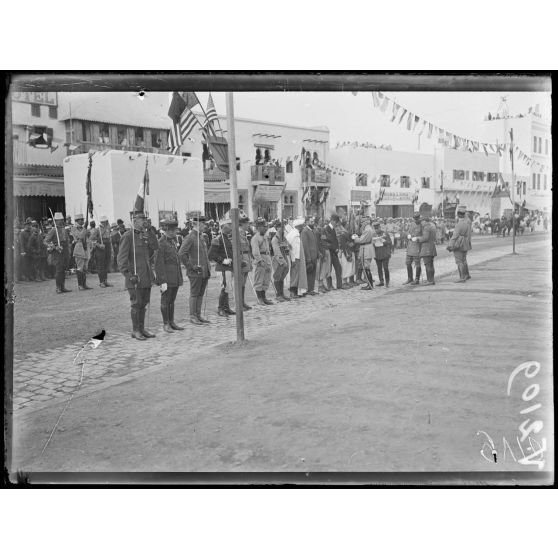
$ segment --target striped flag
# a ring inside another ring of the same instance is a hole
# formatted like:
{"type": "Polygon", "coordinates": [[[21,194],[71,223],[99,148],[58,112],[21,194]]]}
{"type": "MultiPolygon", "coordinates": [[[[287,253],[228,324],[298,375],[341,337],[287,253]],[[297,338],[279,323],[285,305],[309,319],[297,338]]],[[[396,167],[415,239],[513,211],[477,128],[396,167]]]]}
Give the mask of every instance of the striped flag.
{"type": "Polygon", "coordinates": [[[201,129],[201,125],[195,115],[193,114],[184,98],[175,91],[169,109],[168,114],[172,121],[171,129],[169,135],[169,149],[173,155],[177,155],[182,144],[198,124],[201,129]]]}
{"type": "Polygon", "coordinates": [[[136,198],[133,210],[134,213],[143,213],[144,211],[144,193],[145,195],[144,187],[144,183],[142,182],[139,187],[136,198]]]}
{"type": "Polygon", "coordinates": [[[218,119],[216,109],[212,98],[211,93],[209,93],[208,104],[207,103],[206,115],[207,119],[205,125],[206,126],[208,126],[211,122],[219,120],[218,119]]]}

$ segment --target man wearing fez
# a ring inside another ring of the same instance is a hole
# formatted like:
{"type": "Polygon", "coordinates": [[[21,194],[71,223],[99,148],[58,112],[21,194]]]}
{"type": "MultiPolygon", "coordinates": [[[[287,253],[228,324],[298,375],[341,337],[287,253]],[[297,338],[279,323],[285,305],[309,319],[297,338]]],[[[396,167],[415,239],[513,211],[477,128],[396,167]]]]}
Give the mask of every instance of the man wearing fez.
{"type": "Polygon", "coordinates": [[[252,271],[251,244],[248,238],[249,224],[249,220],[248,216],[244,214],[239,217],[239,239],[241,256],[242,288],[242,294],[243,310],[251,310],[250,306],[246,304],[245,294],[246,284],[249,272],[252,271]]]}
{"type": "Polygon", "coordinates": [[[65,288],[65,269],[70,256],[69,251],[69,236],[65,226],[65,221],[61,212],[56,212],[54,216],[55,226],[50,230],[45,239],[51,265],[55,265],[56,275],[56,289],[57,295],[72,291],[65,288]]]}
{"type": "Polygon", "coordinates": [[[165,332],[172,333],[176,330],[181,330],[185,329],[176,324],[174,320],[174,306],[179,287],[183,285],[182,271],[177,248],[176,237],[178,222],[170,219],[161,221],[160,226],[162,231],[160,240],[158,242],[158,249],[156,253],[155,265],[156,283],[160,285],[161,295],[161,311],[164,324],[163,328],[165,332]]]}
{"type": "Polygon", "coordinates": [[[111,256],[111,228],[107,217],[103,215],[100,218],[100,224],[98,228],[94,228],[91,232],[91,244],[95,252],[95,262],[100,284],[100,287],[104,288],[113,286],[107,282],[108,270],[110,266],[111,256]]]}
{"type": "Polygon", "coordinates": [[[150,301],[152,279],[151,258],[154,252],[148,238],[145,228],[145,215],[142,209],[136,209],[133,214],[132,228],[123,235],[120,245],[117,261],[120,272],[125,276],[125,285],[129,294],[131,305],[131,316],[133,328],[132,337],[142,341],[156,336],[145,329],[145,320],[146,308],[150,301]]]}
{"type": "Polygon", "coordinates": [[[87,285],[86,280],[86,274],[88,262],[90,255],[89,236],[89,232],[84,226],[84,218],[83,214],[77,214],[74,219],[75,221],[75,225],[72,229],[72,235],[75,241],[73,252],[77,272],[78,290],[88,290],[92,288],[87,285]]]}
{"type": "Polygon", "coordinates": [[[222,276],[221,290],[218,302],[218,315],[224,317],[236,314],[229,306],[229,296],[232,291],[233,271],[232,227],[230,218],[225,218],[220,221],[221,233],[212,240],[208,255],[209,259],[216,262],[216,271],[221,272],[222,276]]]}
{"type": "Polygon", "coordinates": [[[255,266],[254,279],[254,288],[260,305],[272,305],[275,304],[266,298],[266,291],[269,286],[271,279],[271,271],[272,265],[269,244],[266,234],[267,230],[267,224],[264,218],[260,217],[256,220],[256,226],[257,232],[253,237],[251,241],[252,252],[255,266]]]}
{"type": "Polygon", "coordinates": [[[316,275],[319,252],[318,241],[314,233],[315,221],[313,217],[308,217],[305,226],[302,230],[300,236],[305,258],[308,289],[308,295],[316,295],[315,288],[316,275]]]}
{"type": "Polygon", "coordinates": [[[190,322],[194,325],[205,325],[211,323],[201,316],[203,297],[206,290],[210,275],[210,267],[207,246],[202,230],[205,222],[205,216],[194,217],[192,229],[183,240],[178,253],[181,262],[184,263],[190,283],[190,297],[189,301],[190,317],[190,322]]]}
{"type": "Polygon", "coordinates": [[[410,226],[407,236],[408,242],[406,256],[406,264],[408,279],[404,284],[413,284],[418,285],[420,282],[421,271],[420,256],[420,243],[416,239],[422,235],[422,230],[421,217],[419,212],[415,212],[413,217],[414,221],[410,226]],[[415,263],[416,277],[413,281],[413,273],[412,264],[415,263]]]}

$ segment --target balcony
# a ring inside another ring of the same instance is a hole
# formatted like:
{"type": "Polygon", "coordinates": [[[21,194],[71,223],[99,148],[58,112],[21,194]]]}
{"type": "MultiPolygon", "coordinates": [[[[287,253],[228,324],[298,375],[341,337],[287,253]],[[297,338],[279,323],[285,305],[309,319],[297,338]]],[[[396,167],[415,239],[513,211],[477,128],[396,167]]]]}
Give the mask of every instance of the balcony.
{"type": "Polygon", "coordinates": [[[314,186],[331,186],[331,171],[323,169],[301,168],[302,178],[302,182],[314,186]]]}
{"type": "Polygon", "coordinates": [[[66,156],[64,151],[61,147],[57,148],[53,151],[49,148],[42,148],[34,147],[23,141],[19,140],[13,140],[13,163],[16,165],[40,165],[61,166],[63,158],[66,156]]]}
{"type": "Polygon", "coordinates": [[[251,181],[254,183],[264,183],[266,182],[270,184],[281,183],[285,182],[285,167],[257,165],[251,167],[251,181]]]}
{"type": "Polygon", "coordinates": [[[110,149],[111,150],[117,150],[129,152],[139,152],[161,154],[169,155],[169,150],[155,147],[149,147],[137,145],[124,145],[108,143],[80,141],[77,142],[78,148],[72,151],[68,150],[68,154],[71,155],[87,153],[91,150],[97,151],[110,149]]]}
{"type": "Polygon", "coordinates": [[[226,173],[221,171],[218,169],[205,169],[204,172],[204,182],[222,182],[227,181],[228,177],[226,173]]]}

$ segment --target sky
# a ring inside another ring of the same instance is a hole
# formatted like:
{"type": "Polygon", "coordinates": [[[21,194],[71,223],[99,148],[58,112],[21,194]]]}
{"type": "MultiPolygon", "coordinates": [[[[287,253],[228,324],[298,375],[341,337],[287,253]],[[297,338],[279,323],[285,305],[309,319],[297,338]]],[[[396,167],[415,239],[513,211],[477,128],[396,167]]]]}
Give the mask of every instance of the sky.
{"type": "MultiPolygon", "coordinates": [[[[399,126],[389,120],[389,112],[383,113],[373,106],[371,92],[359,92],[356,96],[349,92],[236,92],[234,96],[235,116],[303,126],[327,126],[330,131],[330,145],[334,148],[338,141],[349,141],[370,142],[376,144],[391,144],[394,149],[404,151],[418,151],[418,134],[409,132],[403,123],[399,126]]],[[[387,96],[415,114],[444,129],[471,140],[488,140],[481,136],[482,123],[488,112],[495,114],[499,108],[501,96],[506,96],[510,114],[527,113],[529,107],[539,104],[541,113],[550,119],[551,109],[551,98],[549,93],[535,92],[385,92],[387,96]]],[[[224,115],[226,111],[225,93],[211,93],[218,113],[224,115]]],[[[421,152],[432,152],[434,143],[423,138],[420,147],[421,152]]],[[[198,95],[205,109],[208,93],[201,92],[198,95]]]]}

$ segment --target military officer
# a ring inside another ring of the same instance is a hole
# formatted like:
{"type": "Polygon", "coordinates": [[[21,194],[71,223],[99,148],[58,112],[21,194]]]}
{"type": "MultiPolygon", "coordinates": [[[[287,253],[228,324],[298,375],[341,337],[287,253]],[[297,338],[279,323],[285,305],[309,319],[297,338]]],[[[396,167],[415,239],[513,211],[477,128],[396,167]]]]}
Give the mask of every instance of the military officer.
{"type": "Polygon", "coordinates": [[[285,231],[284,224],[279,220],[275,220],[274,227],[277,233],[271,237],[272,266],[273,278],[276,291],[277,291],[277,299],[279,302],[290,301],[290,297],[284,295],[284,281],[289,271],[289,252],[288,243],[285,239],[285,231]]]}
{"type": "Polygon", "coordinates": [[[120,245],[117,262],[120,272],[125,276],[125,285],[129,294],[131,305],[131,316],[133,328],[132,337],[142,341],[146,339],[155,337],[155,335],[145,329],[145,320],[146,308],[150,301],[151,289],[153,279],[151,265],[151,258],[154,252],[145,229],[145,214],[141,211],[134,211],[132,228],[123,235],[120,245]]]}
{"type": "Polygon", "coordinates": [[[156,253],[155,265],[156,283],[160,286],[161,294],[161,302],[160,307],[164,324],[163,328],[166,333],[173,333],[177,330],[183,330],[184,328],[177,325],[174,320],[174,306],[179,288],[183,283],[182,271],[177,248],[176,237],[178,222],[170,219],[161,221],[160,225],[161,231],[161,237],[158,242],[158,249],[156,253]]]}
{"type": "Polygon", "coordinates": [[[71,290],[65,288],[65,271],[67,263],[69,260],[69,236],[65,226],[65,221],[61,212],[56,212],[54,215],[55,226],[50,230],[45,239],[50,256],[50,260],[56,271],[56,294],[71,292],[71,290]]]}
{"type": "Polygon", "coordinates": [[[107,282],[108,269],[110,268],[111,252],[111,228],[107,217],[103,215],[100,218],[100,224],[98,228],[94,228],[91,232],[91,243],[95,250],[95,258],[100,285],[103,288],[113,286],[107,282]]]}
{"type": "Polygon", "coordinates": [[[249,310],[253,308],[246,304],[245,291],[246,283],[249,278],[248,274],[252,269],[251,245],[248,239],[249,219],[247,215],[243,215],[239,217],[239,238],[241,257],[242,287],[242,301],[244,310],[249,310]]]}
{"type": "Polygon", "coordinates": [[[255,266],[254,279],[254,288],[260,305],[272,305],[275,304],[266,298],[266,291],[270,284],[271,278],[271,258],[268,240],[266,236],[267,228],[267,224],[264,218],[261,217],[256,220],[256,232],[251,241],[252,252],[255,266]]]}
{"type": "Polygon", "coordinates": [[[77,272],[78,290],[88,290],[93,288],[86,284],[86,275],[87,267],[90,256],[89,232],[84,226],[84,218],[83,214],[77,214],[74,218],[75,224],[72,228],[72,236],[75,242],[73,253],[77,272]]]}
{"type": "Polygon", "coordinates": [[[232,291],[233,281],[233,261],[232,230],[231,221],[228,217],[220,221],[221,233],[212,240],[208,255],[209,259],[216,262],[216,271],[222,274],[221,290],[218,303],[218,315],[225,317],[236,314],[229,306],[229,296],[232,291]]]}
{"type": "Polygon", "coordinates": [[[434,259],[437,255],[436,244],[436,227],[431,221],[429,217],[424,217],[422,221],[422,234],[416,238],[420,244],[420,256],[424,262],[427,277],[427,281],[425,285],[430,286],[435,285],[435,276],[434,259]]]}
{"type": "Polygon", "coordinates": [[[416,239],[422,235],[422,230],[421,217],[419,212],[415,212],[413,217],[414,221],[410,226],[407,238],[408,240],[406,258],[406,264],[408,279],[404,284],[413,284],[417,285],[420,283],[421,269],[420,258],[421,250],[420,243],[416,239]],[[415,263],[416,276],[413,281],[413,273],[412,264],[415,263]]]}
{"type": "Polygon", "coordinates": [[[190,317],[190,322],[194,325],[205,325],[211,322],[202,317],[202,307],[203,297],[206,291],[210,275],[210,267],[207,246],[202,230],[205,223],[205,217],[201,215],[193,218],[192,228],[182,242],[178,254],[181,261],[185,266],[190,284],[190,297],[189,301],[190,317]]]}

